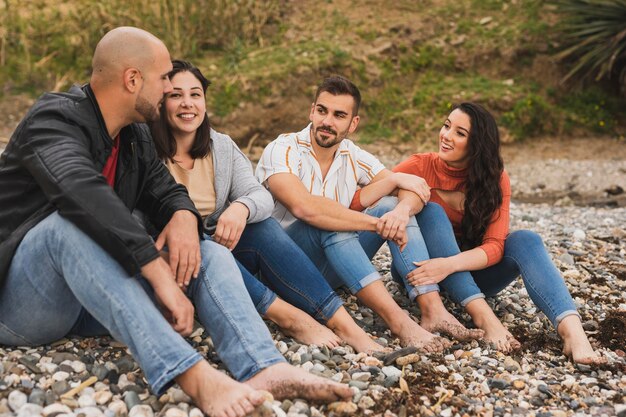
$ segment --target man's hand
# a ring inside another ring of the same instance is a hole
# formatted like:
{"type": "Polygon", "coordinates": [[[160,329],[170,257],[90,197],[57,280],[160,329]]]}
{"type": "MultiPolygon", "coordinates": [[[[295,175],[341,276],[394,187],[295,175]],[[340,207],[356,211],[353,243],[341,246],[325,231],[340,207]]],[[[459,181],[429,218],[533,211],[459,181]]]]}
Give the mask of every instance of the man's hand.
{"type": "Polygon", "coordinates": [[[435,284],[441,281],[451,274],[455,272],[451,260],[447,258],[434,258],[432,259],[414,263],[418,268],[409,273],[406,278],[409,283],[414,286],[418,286],[430,284],[435,284]]]}
{"type": "Polygon", "coordinates": [[[393,174],[393,178],[397,188],[412,192],[418,195],[424,205],[429,201],[431,193],[430,188],[426,182],[423,178],[415,175],[397,172],[393,174]]]}
{"type": "Polygon", "coordinates": [[[377,232],[383,239],[395,241],[400,246],[400,250],[403,250],[407,242],[407,238],[406,227],[409,222],[410,218],[409,208],[399,203],[394,209],[381,216],[377,224],[377,232]]]}
{"type": "Polygon", "coordinates": [[[213,234],[214,241],[226,247],[231,251],[235,248],[239,241],[242,233],[246,225],[246,221],[249,215],[249,210],[243,203],[234,202],[219,217],[214,235],[213,234]]]}
{"type": "Polygon", "coordinates": [[[199,272],[201,264],[200,246],[198,234],[198,225],[196,216],[189,211],[185,210],[180,210],[175,212],[170,220],[156,240],[156,244],[157,250],[161,251],[166,244],[168,248],[169,258],[169,265],[173,274],[180,288],[188,286],[192,276],[196,278],[199,272]]]}
{"type": "Polygon", "coordinates": [[[190,335],[193,329],[194,317],[194,308],[190,301],[177,285],[168,264],[160,257],[143,266],[141,270],[142,274],[154,289],[155,295],[167,320],[169,321],[175,331],[184,336],[190,335]]]}

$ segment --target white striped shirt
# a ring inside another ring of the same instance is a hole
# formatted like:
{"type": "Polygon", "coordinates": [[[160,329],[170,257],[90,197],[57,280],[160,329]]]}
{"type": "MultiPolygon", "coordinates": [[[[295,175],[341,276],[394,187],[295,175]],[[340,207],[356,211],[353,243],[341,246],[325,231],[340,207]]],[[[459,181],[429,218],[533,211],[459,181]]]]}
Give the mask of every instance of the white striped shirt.
{"type": "MultiPolygon", "coordinates": [[[[277,173],[291,173],[297,176],[312,195],[323,196],[336,201],[346,207],[350,206],[353,197],[358,188],[369,184],[373,177],[385,168],[383,164],[371,154],[361,149],[348,139],[344,139],[340,144],[326,177],[322,178],[321,169],[312,147],[310,134],[311,124],[300,132],[281,135],[266,147],[256,168],[256,178],[269,189],[267,179],[277,173]]],[[[296,219],[280,202],[276,201],[272,216],[285,228],[292,224],[296,219]]]]}

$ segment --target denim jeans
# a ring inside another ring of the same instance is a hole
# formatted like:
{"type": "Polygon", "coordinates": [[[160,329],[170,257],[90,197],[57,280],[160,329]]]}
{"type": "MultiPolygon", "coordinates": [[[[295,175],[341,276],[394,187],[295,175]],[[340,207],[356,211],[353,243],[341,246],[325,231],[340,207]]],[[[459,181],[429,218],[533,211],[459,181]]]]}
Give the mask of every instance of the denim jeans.
{"type": "MultiPolygon", "coordinates": [[[[152,300],[148,282],[139,276],[130,278],[120,265],[72,223],[57,214],[53,213],[28,232],[15,254],[4,286],[0,295],[0,344],[13,345],[34,345],[50,343],[71,333],[91,335],[106,328],[114,338],[126,344],[144,372],[155,393],[160,394],[172,383],[174,378],[187,370],[203,358],[170,326],[152,300]]],[[[201,242],[202,265],[199,277],[191,282],[187,295],[192,299],[201,322],[207,329],[222,360],[237,379],[246,380],[268,365],[285,361],[274,346],[268,330],[256,312],[245,291],[241,276],[229,251],[213,242],[201,242]]]]}
{"type": "MultiPolygon", "coordinates": [[[[556,327],[564,317],[577,313],[575,305],[562,277],[550,258],[540,236],[530,231],[523,230],[510,233],[506,238],[503,258],[499,263],[478,271],[463,271],[452,274],[439,283],[452,300],[465,306],[473,299],[496,295],[520,275],[531,299],[556,327]]],[[[430,254],[432,258],[455,256],[460,252],[451,224],[442,207],[435,203],[428,203],[416,217],[430,254]]]]}
{"type": "Polygon", "coordinates": [[[276,296],[272,289],[284,300],[306,312],[321,322],[326,323],[342,305],[341,299],[337,296],[316,267],[307,256],[284,231],[276,220],[270,218],[260,222],[247,225],[238,243],[233,252],[242,273],[246,287],[259,313],[264,315],[276,296]],[[252,275],[259,275],[259,279],[252,275]]]}
{"type": "MultiPolygon", "coordinates": [[[[300,221],[296,221],[286,229],[288,235],[300,246],[322,273],[332,287],[346,286],[351,293],[357,293],[366,286],[380,278],[379,273],[371,263],[370,260],[385,241],[376,232],[330,232],[319,229],[300,221]]],[[[410,298],[414,299],[418,295],[433,291],[438,291],[438,286],[434,285],[415,287],[409,285],[405,278],[408,273],[416,268],[412,262],[428,259],[428,253],[414,218],[407,230],[409,234],[409,243],[402,253],[394,242],[389,242],[393,260],[392,265],[394,269],[408,288],[410,298]]],[[[397,199],[393,197],[385,197],[376,204],[367,209],[366,213],[376,217],[380,217],[394,208],[397,203],[397,199]]]]}

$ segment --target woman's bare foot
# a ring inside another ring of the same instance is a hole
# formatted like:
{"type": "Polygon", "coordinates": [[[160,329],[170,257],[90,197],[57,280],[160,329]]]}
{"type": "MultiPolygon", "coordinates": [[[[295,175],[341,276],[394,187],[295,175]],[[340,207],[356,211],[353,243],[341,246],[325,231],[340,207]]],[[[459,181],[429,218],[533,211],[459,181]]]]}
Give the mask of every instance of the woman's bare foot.
{"type": "Polygon", "coordinates": [[[399,337],[400,341],[403,346],[413,346],[426,352],[441,352],[452,344],[446,339],[432,334],[421,327],[410,317],[406,311],[402,310],[391,296],[380,279],[371,283],[362,289],[356,294],[360,301],[377,313],[385,322],[393,334],[399,337]]]}
{"type": "Polygon", "coordinates": [[[385,348],[374,341],[370,337],[363,329],[356,324],[344,307],[340,307],[328,321],[326,325],[346,343],[353,347],[358,353],[362,352],[371,353],[385,350],[385,348]]]}
{"type": "Polygon", "coordinates": [[[276,298],[266,312],[265,317],[278,325],[283,333],[295,339],[300,343],[309,345],[314,344],[318,346],[326,346],[330,348],[336,347],[341,344],[341,339],[328,328],[319,323],[308,314],[283,300],[276,298]]]}
{"type": "Polygon", "coordinates": [[[404,347],[413,346],[428,353],[438,353],[448,348],[453,344],[448,339],[432,334],[419,325],[407,315],[407,319],[405,323],[402,323],[402,328],[398,331],[394,331],[392,328],[392,332],[398,336],[400,340],[400,344],[404,347]]]}
{"type": "Polygon", "coordinates": [[[351,389],[347,385],[338,383],[309,373],[303,369],[292,366],[286,363],[279,363],[264,369],[244,383],[255,389],[269,391],[276,399],[280,400],[288,398],[301,398],[315,401],[326,402],[331,402],[351,399],[353,394],[351,389]]]}
{"type": "Polygon", "coordinates": [[[476,326],[484,331],[484,340],[490,343],[496,349],[505,353],[509,353],[520,348],[521,346],[520,342],[514,338],[512,334],[508,331],[496,316],[487,303],[482,297],[471,301],[466,305],[466,310],[472,318],[476,326]]]}
{"type": "Polygon", "coordinates": [[[243,417],[254,411],[256,407],[262,404],[266,399],[263,393],[232,379],[225,374],[215,369],[207,362],[202,360],[175,379],[185,393],[189,395],[197,406],[205,413],[212,417],[243,417]]]}
{"type": "Polygon", "coordinates": [[[461,341],[468,341],[476,339],[481,339],[485,336],[485,332],[480,329],[469,329],[464,326],[445,308],[438,292],[431,292],[417,297],[416,301],[420,307],[422,315],[420,324],[426,330],[433,333],[437,332],[451,337],[461,341]]]}
{"type": "Polygon", "coordinates": [[[599,355],[592,347],[584,331],[580,318],[576,315],[569,315],[562,319],[558,326],[557,331],[564,342],[563,353],[575,363],[589,365],[598,365],[607,363],[607,359],[599,355]]]}

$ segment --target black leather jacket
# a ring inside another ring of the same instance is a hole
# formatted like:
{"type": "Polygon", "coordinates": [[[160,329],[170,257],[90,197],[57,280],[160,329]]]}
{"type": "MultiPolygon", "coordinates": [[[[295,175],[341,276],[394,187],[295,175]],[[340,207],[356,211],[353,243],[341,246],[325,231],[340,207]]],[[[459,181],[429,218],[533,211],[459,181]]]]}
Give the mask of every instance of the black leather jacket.
{"type": "Polygon", "coordinates": [[[139,273],[141,267],[157,257],[158,253],[151,238],[131,213],[135,209],[140,209],[157,228],[163,228],[175,211],[182,209],[190,210],[199,218],[198,229],[201,237],[201,219],[184,187],[177,184],[157,156],[147,126],[133,123],[121,130],[120,150],[114,190],[107,184],[101,172],[112,148],[112,143],[91,87],[87,85],[82,87],[74,86],[66,93],[46,93],[37,102],[18,126],[0,159],[0,288],[6,277],[13,255],[26,233],[47,216],[56,210],[94,240],[132,275],[139,273]]]}

